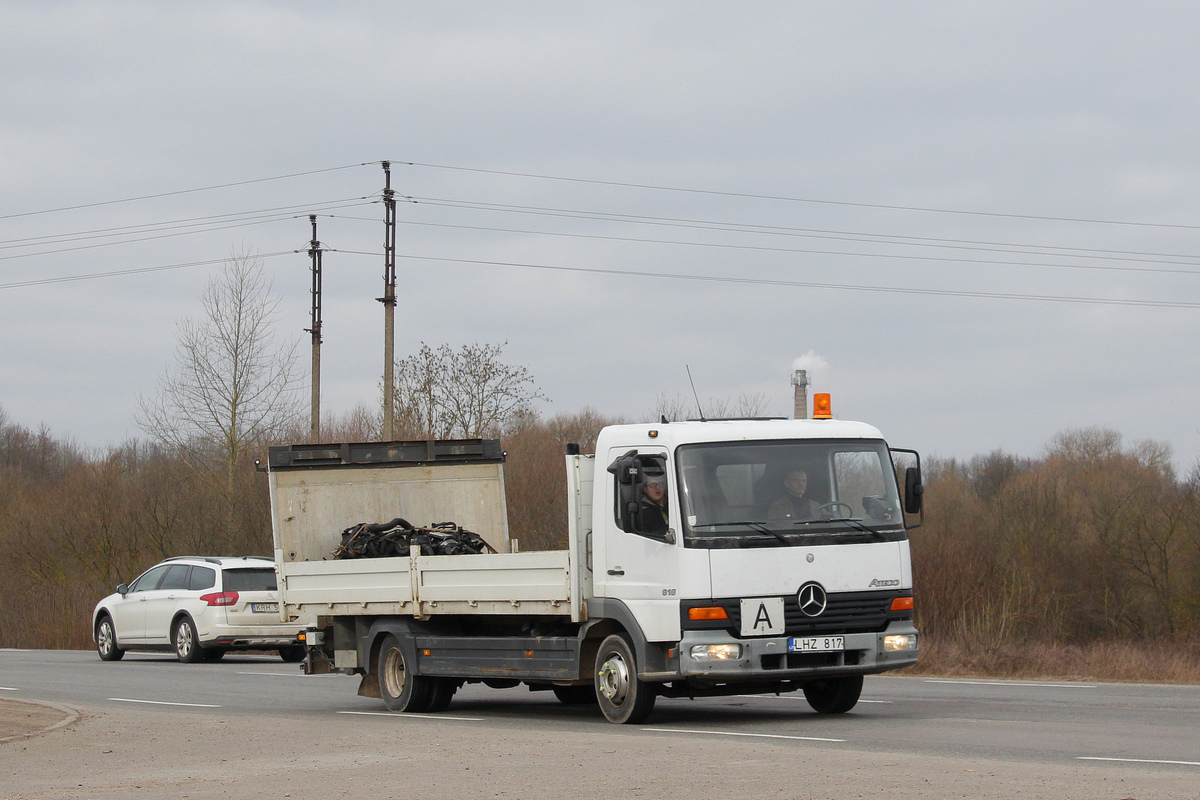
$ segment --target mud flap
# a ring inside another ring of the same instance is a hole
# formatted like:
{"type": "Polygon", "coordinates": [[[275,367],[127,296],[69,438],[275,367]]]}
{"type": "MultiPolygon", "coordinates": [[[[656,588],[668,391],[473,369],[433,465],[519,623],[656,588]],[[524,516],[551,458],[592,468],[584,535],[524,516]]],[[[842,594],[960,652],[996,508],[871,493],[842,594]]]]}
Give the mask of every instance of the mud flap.
{"type": "Polygon", "coordinates": [[[362,676],[357,694],[364,697],[378,698],[382,697],[379,684],[379,677],[377,672],[364,672],[362,676]]]}

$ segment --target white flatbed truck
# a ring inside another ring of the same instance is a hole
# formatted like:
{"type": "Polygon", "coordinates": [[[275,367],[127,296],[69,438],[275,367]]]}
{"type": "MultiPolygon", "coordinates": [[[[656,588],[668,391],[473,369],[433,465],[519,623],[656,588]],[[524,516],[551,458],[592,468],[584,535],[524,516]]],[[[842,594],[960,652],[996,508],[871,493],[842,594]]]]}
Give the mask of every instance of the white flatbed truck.
{"type": "Polygon", "coordinates": [[[843,713],[856,705],[864,676],[914,664],[918,656],[906,515],[920,514],[920,464],[899,471],[879,431],[866,424],[827,419],[698,421],[610,426],[599,434],[594,456],[568,445],[568,549],[519,553],[509,538],[503,480],[504,453],[497,439],[271,447],[268,463],[275,554],[284,618],[315,615],[319,622],[307,632],[306,672],[360,674],[359,694],[380,697],[391,711],[443,711],[464,682],[552,690],[562,702],[597,703],[612,723],[639,723],[650,715],[656,698],[803,691],[811,707],[820,713],[843,713]],[[414,546],[406,556],[347,559],[331,557],[347,527],[399,517],[429,525],[446,519],[481,535],[497,553],[422,556],[414,546]],[[801,470],[808,484],[789,515],[779,500],[801,470]],[[647,517],[646,482],[666,482],[666,499],[647,517]]]}

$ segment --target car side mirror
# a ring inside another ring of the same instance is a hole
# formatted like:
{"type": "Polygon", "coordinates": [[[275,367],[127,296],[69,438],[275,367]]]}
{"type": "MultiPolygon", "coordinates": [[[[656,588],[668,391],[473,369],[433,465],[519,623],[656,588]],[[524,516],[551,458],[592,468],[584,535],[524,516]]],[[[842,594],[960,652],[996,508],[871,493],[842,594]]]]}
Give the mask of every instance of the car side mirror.
{"type": "Polygon", "coordinates": [[[129,588],[127,584],[123,583],[116,587],[116,592],[123,596],[129,593],[129,588]]]}
{"type": "Polygon", "coordinates": [[[921,481],[920,467],[910,467],[905,470],[905,490],[904,503],[906,513],[913,514],[921,513],[924,487],[921,481]]]}

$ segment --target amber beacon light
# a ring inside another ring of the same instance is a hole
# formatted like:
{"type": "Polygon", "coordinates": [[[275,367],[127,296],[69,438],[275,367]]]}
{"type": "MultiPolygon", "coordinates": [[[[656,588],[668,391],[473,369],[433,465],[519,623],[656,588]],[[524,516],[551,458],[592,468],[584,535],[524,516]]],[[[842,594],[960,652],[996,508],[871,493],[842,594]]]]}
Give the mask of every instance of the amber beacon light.
{"type": "Polygon", "coordinates": [[[813,397],[813,410],[812,419],[832,419],[830,393],[816,393],[813,397]]]}

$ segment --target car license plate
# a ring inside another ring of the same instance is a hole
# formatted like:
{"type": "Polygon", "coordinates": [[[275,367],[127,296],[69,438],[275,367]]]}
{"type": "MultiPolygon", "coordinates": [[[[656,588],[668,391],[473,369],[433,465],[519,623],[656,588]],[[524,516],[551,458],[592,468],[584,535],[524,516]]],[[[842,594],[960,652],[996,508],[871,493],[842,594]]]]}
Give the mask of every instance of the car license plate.
{"type": "Polygon", "coordinates": [[[845,650],[844,636],[817,636],[819,637],[789,638],[789,652],[836,652],[845,650]]]}
{"type": "Polygon", "coordinates": [[[279,609],[278,603],[251,603],[252,612],[278,613],[279,609]]]}

